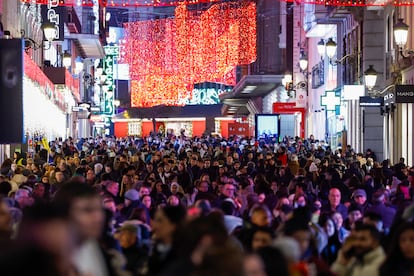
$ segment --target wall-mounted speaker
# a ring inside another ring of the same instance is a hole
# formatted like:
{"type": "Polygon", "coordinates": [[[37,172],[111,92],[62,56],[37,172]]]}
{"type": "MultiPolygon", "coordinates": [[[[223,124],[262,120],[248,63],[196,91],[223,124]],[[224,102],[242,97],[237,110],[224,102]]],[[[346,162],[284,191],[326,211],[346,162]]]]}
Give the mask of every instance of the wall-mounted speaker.
{"type": "Polygon", "coordinates": [[[25,139],[23,121],[23,61],[24,41],[21,39],[0,39],[0,144],[23,143],[25,139]]]}

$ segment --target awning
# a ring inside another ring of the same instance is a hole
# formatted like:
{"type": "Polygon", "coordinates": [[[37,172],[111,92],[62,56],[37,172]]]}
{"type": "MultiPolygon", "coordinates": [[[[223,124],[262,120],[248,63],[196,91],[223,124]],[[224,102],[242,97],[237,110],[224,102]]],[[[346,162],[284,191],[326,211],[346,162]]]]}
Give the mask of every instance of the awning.
{"type": "Polygon", "coordinates": [[[105,55],[104,51],[103,46],[98,35],[90,34],[80,34],[72,33],[67,36],[65,36],[65,38],[73,40],[80,53],[81,58],[103,58],[105,55]]]}
{"type": "Polygon", "coordinates": [[[222,111],[223,115],[246,115],[250,113],[250,109],[254,109],[252,99],[265,96],[274,90],[278,87],[282,85],[283,75],[246,75],[240,80],[230,93],[226,93],[220,98],[224,105],[222,111]]]}

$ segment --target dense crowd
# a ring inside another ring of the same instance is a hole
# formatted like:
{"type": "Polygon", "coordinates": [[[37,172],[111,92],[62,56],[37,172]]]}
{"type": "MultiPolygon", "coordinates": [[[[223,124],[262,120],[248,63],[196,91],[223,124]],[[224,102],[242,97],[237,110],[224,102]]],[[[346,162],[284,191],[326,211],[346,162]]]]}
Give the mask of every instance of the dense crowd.
{"type": "Polygon", "coordinates": [[[99,138],[56,140],[45,145],[39,142],[31,154],[15,152],[13,158],[6,159],[1,166],[0,185],[0,275],[223,275],[269,276],[274,275],[414,275],[414,168],[406,165],[403,157],[398,164],[390,164],[389,160],[379,161],[371,150],[356,154],[351,146],[332,150],[325,142],[316,140],[311,136],[307,139],[286,137],[280,142],[271,137],[257,139],[177,136],[165,137],[152,135],[144,138],[99,138]]]}

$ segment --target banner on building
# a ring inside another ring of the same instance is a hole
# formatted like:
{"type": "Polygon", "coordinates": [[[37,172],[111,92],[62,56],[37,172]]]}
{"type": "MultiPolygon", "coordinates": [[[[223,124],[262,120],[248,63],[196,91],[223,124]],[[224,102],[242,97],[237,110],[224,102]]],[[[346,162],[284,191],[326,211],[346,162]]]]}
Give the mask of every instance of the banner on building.
{"type": "Polygon", "coordinates": [[[103,62],[103,72],[106,77],[103,86],[103,97],[102,110],[102,114],[110,116],[114,115],[114,101],[115,97],[114,76],[114,66],[115,60],[119,55],[119,46],[105,46],[104,48],[105,52],[105,56],[103,62]]]}

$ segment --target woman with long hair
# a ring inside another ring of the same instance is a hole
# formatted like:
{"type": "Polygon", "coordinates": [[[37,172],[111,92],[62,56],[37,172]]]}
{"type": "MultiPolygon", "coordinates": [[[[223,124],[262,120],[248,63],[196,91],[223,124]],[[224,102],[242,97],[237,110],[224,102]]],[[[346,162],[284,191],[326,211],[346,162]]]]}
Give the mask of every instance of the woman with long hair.
{"type": "Polygon", "coordinates": [[[148,263],[149,272],[148,275],[157,275],[164,269],[177,260],[177,256],[176,252],[177,248],[173,247],[174,238],[177,228],[184,222],[186,215],[186,209],[180,205],[178,206],[166,206],[157,210],[152,225],[152,238],[155,242],[153,250],[148,263]]]}
{"type": "Polygon", "coordinates": [[[323,230],[328,238],[328,242],[325,248],[324,248],[321,253],[321,257],[325,260],[324,261],[330,265],[336,260],[338,252],[342,245],[339,239],[339,233],[334,221],[328,214],[322,214],[319,218],[318,224],[323,230]]]}
{"type": "Polygon", "coordinates": [[[393,237],[390,249],[388,253],[385,261],[381,267],[379,273],[380,276],[391,275],[399,275],[403,276],[408,275],[414,275],[414,222],[408,222],[403,224],[402,224],[393,237]]]}

